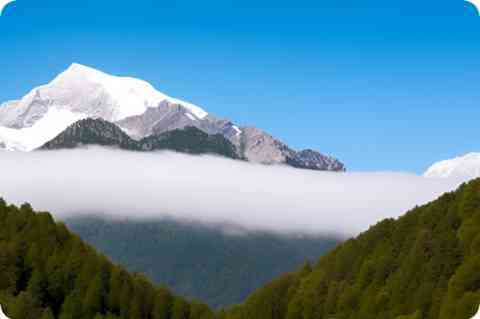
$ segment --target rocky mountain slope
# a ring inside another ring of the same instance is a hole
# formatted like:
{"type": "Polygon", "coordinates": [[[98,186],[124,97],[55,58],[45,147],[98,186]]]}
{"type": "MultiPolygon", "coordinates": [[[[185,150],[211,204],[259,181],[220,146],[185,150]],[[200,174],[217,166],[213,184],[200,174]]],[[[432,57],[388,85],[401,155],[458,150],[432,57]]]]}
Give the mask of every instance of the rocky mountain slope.
{"type": "Polygon", "coordinates": [[[309,169],[316,170],[341,171],[345,171],[345,166],[334,158],[327,156],[322,155],[315,151],[311,150],[305,150],[296,153],[291,157],[286,158],[286,162],[291,166],[299,168],[309,169]]]}
{"type": "Polygon", "coordinates": [[[221,134],[209,135],[194,127],[186,127],[182,129],[176,129],[156,135],[151,135],[137,141],[131,138],[116,125],[101,119],[92,119],[88,118],[77,122],[73,124],[52,140],[43,145],[40,149],[44,150],[65,149],[88,145],[95,145],[115,147],[126,150],[139,151],[169,150],[192,154],[214,154],[236,159],[238,159],[235,147],[221,134]]]}
{"type": "Polygon", "coordinates": [[[113,76],[80,64],[72,64],[68,69],[56,77],[51,83],[35,88],[20,100],[7,102],[0,106],[0,147],[7,150],[31,151],[40,147],[54,138],[75,122],[87,118],[99,118],[117,125],[131,138],[137,140],[169,131],[189,127],[195,127],[209,135],[221,134],[235,146],[238,156],[255,163],[274,164],[291,164],[296,167],[321,170],[345,170],[344,164],[335,159],[310,150],[306,152],[297,152],[262,130],[252,127],[241,127],[228,120],[217,118],[196,105],[168,96],[158,91],[147,82],[133,78],[113,76]]]}
{"type": "Polygon", "coordinates": [[[56,137],[39,148],[45,150],[74,148],[85,145],[89,145],[112,146],[128,150],[141,150],[141,144],[130,137],[116,125],[107,121],[100,119],[93,119],[87,118],[74,123],[68,127],[56,137]]]}

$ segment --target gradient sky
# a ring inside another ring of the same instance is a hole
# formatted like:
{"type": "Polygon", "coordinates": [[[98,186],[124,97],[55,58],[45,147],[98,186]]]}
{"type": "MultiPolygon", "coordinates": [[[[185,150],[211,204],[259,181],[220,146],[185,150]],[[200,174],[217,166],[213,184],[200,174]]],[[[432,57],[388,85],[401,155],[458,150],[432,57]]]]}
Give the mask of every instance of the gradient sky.
{"type": "Polygon", "coordinates": [[[134,1],[90,0],[17,0],[6,8],[0,20],[0,101],[19,98],[35,86],[46,83],[75,61],[113,74],[135,76],[148,81],[161,91],[197,104],[216,115],[232,119],[240,124],[251,124],[262,128],[298,149],[309,147],[338,157],[352,170],[393,170],[421,172],[433,162],[472,151],[479,151],[480,18],[474,7],[462,0],[415,0],[387,1],[371,0],[219,1],[138,0],[134,1]]]}

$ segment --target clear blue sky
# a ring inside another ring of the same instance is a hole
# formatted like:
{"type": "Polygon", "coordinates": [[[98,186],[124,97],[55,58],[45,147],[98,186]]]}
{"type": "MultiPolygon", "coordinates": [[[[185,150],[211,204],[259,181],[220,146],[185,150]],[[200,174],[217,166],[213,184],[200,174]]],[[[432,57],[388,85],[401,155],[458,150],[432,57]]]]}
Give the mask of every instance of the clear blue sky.
{"type": "Polygon", "coordinates": [[[0,20],[0,101],[18,98],[33,87],[47,82],[73,62],[89,65],[113,74],[135,76],[146,80],[165,93],[199,104],[211,113],[232,119],[241,124],[253,124],[264,129],[298,149],[310,147],[340,158],[352,170],[396,170],[422,172],[433,161],[480,149],[479,129],[480,109],[480,18],[474,8],[462,0],[402,0],[390,1],[368,0],[263,1],[255,0],[168,1],[156,0],[117,1],[109,0],[18,0],[8,6],[0,20]]]}

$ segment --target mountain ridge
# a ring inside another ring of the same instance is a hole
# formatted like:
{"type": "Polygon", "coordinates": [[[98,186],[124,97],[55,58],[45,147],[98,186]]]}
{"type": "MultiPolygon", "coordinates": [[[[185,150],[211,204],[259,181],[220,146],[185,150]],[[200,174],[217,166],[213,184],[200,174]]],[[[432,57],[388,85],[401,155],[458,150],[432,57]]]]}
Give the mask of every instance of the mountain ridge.
{"type": "Polygon", "coordinates": [[[157,90],[148,82],[130,77],[113,76],[89,67],[74,63],[47,85],[43,85],[33,89],[20,100],[3,103],[0,109],[0,146],[6,150],[33,151],[54,138],[75,122],[87,118],[98,118],[114,123],[133,139],[139,140],[147,136],[192,126],[210,135],[221,134],[237,148],[238,155],[254,163],[273,164],[288,164],[292,161],[303,168],[323,170],[345,170],[345,166],[340,161],[316,152],[315,156],[303,158],[304,152],[298,152],[262,130],[252,127],[242,127],[229,120],[217,118],[198,106],[169,96],[157,90]],[[325,164],[336,161],[334,165],[325,164]]]}
{"type": "Polygon", "coordinates": [[[148,136],[138,141],[131,138],[122,130],[117,125],[101,119],[92,119],[88,118],[80,121],[73,124],[52,140],[43,145],[39,150],[50,150],[75,148],[81,146],[95,145],[111,147],[117,147],[120,149],[132,151],[145,151],[168,150],[192,154],[213,154],[235,159],[240,159],[236,153],[235,147],[226,139],[221,135],[209,135],[194,127],[187,127],[182,130],[178,129],[166,132],[161,134],[148,136]]]}

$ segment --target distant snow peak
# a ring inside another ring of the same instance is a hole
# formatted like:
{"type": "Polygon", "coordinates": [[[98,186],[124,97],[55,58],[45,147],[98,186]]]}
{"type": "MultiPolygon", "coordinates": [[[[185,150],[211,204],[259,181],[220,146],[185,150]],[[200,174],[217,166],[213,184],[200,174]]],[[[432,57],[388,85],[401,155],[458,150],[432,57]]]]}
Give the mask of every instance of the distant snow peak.
{"type": "Polygon", "coordinates": [[[466,180],[474,179],[475,178],[480,177],[480,153],[476,152],[472,152],[462,156],[447,160],[444,160],[433,164],[424,174],[425,177],[435,178],[460,178],[466,180]]]}
{"type": "Polygon", "coordinates": [[[256,127],[240,127],[229,120],[217,118],[196,105],[169,96],[157,90],[147,82],[136,78],[111,75],[85,65],[73,63],[48,84],[34,88],[20,100],[7,102],[0,106],[0,150],[31,151],[42,146],[62,133],[73,123],[86,118],[103,120],[117,126],[130,137],[136,140],[174,130],[192,127],[210,135],[220,134],[231,142],[236,149],[238,156],[255,163],[270,164],[285,164],[295,167],[319,170],[344,171],[345,167],[340,161],[311,150],[298,152],[276,138],[256,127]]]}

